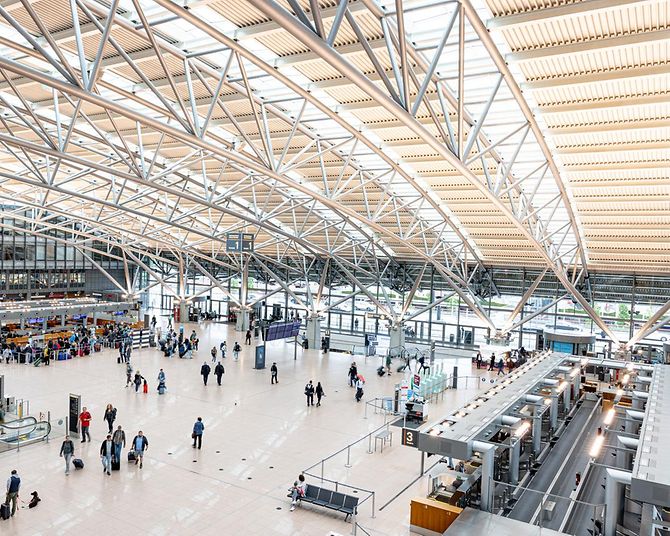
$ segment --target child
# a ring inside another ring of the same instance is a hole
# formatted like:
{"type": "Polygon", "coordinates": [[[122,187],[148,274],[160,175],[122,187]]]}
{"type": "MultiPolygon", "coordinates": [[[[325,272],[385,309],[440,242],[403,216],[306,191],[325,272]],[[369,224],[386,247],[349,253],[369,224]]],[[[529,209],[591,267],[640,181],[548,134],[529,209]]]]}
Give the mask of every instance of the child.
{"type": "Polygon", "coordinates": [[[143,388],[144,395],[148,393],[148,384],[146,379],[144,379],[143,388]]]}

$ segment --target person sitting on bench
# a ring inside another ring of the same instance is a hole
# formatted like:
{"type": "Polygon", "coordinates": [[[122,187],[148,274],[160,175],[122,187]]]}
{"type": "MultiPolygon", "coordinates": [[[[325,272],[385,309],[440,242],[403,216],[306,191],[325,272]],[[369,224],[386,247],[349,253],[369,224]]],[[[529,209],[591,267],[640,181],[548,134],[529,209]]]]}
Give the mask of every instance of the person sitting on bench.
{"type": "Polygon", "coordinates": [[[305,496],[306,488],[305,478],[303,474],[298,476],[298,481],[295,481],[292,487],[289,491],[291,492],[292,504],[290,511],[294,511],[296,507],[298,500],[305,496]]]}

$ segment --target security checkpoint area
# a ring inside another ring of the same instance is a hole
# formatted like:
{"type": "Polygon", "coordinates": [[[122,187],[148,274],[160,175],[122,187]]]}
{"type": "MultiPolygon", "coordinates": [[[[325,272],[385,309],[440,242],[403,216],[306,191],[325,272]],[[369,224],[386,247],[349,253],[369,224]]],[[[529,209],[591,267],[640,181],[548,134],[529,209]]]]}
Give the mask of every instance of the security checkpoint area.
{"type": "Polygon", "coordinates": [[[664,463],[657,458],[663,432],[654,432],[657,412],[663,410],[663,387],[668,369],[662,365],[645,365],[624,361],[583,358],[547,351],[534,357],[506,380],[473,399],[469,404],[414,432],[409,443],[426,455],[442,457],[427,474],[431,482],[429,496],[412,501],[412,530],[421,534],[477,534],[476,530],[507,530],[522,534],[536,534],[537,527],[547,534],[650,534],[666,525],[664,508],[668,487],[663,475],[664,463]],[[444,515],[445,504],[449,506],[448,515],[444,515]]]}

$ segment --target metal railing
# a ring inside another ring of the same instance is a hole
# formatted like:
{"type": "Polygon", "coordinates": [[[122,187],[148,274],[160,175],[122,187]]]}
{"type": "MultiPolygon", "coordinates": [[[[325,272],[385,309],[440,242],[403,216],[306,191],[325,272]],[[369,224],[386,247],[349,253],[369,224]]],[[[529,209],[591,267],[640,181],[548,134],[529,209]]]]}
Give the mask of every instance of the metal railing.
{"type": "Polygon", "coordinates": [[[371,517],[375,518],[375,491],[369,490],[325,478],[324,474],[326,462],[345,452],[347,453],[347,460],[343,467],[351,468],[351,448],[363,442],[367,439],[368,443],[367,453],[372,455],[372,437],[384,430],[388,431],[392,422],[387,422],[385,417],[385,423],[355,441],[352,442],[330,455],[322,459],[306,469],[302,471],[302,474],[316,478],[323,482],[330,482],[336,484],[336,492],[339,486],[342,486],[369,494],[365,499],[359,502],[359,505],[371,498],[371,517]],[[314,474],[310,472],[316,467],[320,467],[320,474],[314,474]]]}
{"type": "MultiPolygon", "coordinates": [[[[357,494],[360,492],[366,494],[364,498],[357,503],[357,508],[370,499],[371,499],[371,517],[375,518],[375,491],[362,488],[343,483],[315,475],[303,470],[302,474],[314,478],[320,478],[321,483],[325,482],[333,484],[335,488],[334,491],[339,492],[341,488],[352,490],[357,494]]],[[[355,517],[353,521],[355,523],[355,517]]]]}
{"type": "Polygon", "coordinates": [[[352,534],[355,535],[357,534],[357,530],[360,529],[364,534],[368,536],[372,536],[370,532],[369,532],[357,522],[355,521],[352,528],[352,534]]]}
{"type": "Polygon", "coordinates": [[[390,397],[375,397],[374,399],[366,401],[365,406],[364,415],[364,419],[368,419],[368,407],[371,406],[374,410],[374,414],[383,414],[385,419],[385,424],[388,415],[398,415],[392,409],[390,410],[384,407],[384,402],[389,401],[391,402],[391,406],[393,406],[393,398],[389,396],[390,397]],[[382,402],[378,405],[377,402],[382,402]]]}

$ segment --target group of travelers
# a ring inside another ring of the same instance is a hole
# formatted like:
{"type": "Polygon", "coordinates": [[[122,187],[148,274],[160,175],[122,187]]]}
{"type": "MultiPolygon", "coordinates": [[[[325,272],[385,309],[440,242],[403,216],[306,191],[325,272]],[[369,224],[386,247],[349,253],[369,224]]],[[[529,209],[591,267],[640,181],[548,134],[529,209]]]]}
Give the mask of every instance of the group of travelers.
{"type": "Polygon", "coordinates": [[[176,352],[181,359],[191,359],[194,352],[198,350],[199,344],[199,339],[194,329],[189,337],[184,337],[184,329],[181,325],[178,333],[169,326],[165,333],[159,332],[158,339],[158,345],[160,349],[166,357],[172,357],[176,352]]]}
{"type": "Polygon", "coordinates": [[[304,393],[307,399],[307,406],[314,406],[314,396],[316,393],[317,401],[316,405],[317,407],[321,406],[321,400],[325,395],[324,390],[320,382],[317,382],[316,388],[313,384],[313,382],[311,379],[305,387],[304,393]]]}
{"type": "MultiPolygon", "coordinates": [[[[100,447],[100,456],[103,467],[103,472],[110,476],[112,470],[118,470],[121,458],[122,449],[126,447],[126,433],[119,424],[114,431],[114,426],[117,416],[117,409],[111,404],[107,404],[103,417],[108,427],[108,432],[100,447]]],[[[140,470],[143,466],[143,456],[149,445],[148,440],[140,429],[131,443],[131,450],[128,457],[129,462],[139,463],[140,470]]],[[[65,461],[65,474],[69,475],[71,463],[77,468],[83,468],[83,462],[74,457],[75,451],[74,443],[68,434],[60,447],[60,455],[65,461]]],[[[92,416],[87,407],[83,407],[79,417],[79,426],[82,439],[81,443],[91,442],[91,436],[89,430],[92,420],[92,416]]]]}
{"type": "MultiPolygon", "coordinates": [[[[518,349],[514,349],[509,352],[506,359],[502,356],[497,358],[493,351],[488,361],[488,366],[487,371],[490,372],[497,370],[497,375],[504,375],[504,370],[506,366],[509,373],[516,367],[520,366],[525,362],[529,355],[523,346],[518,349]]],[[[483,356],[480,351],[477,351],[474,361],[478,370],[486,367],[483,356]]]]}

